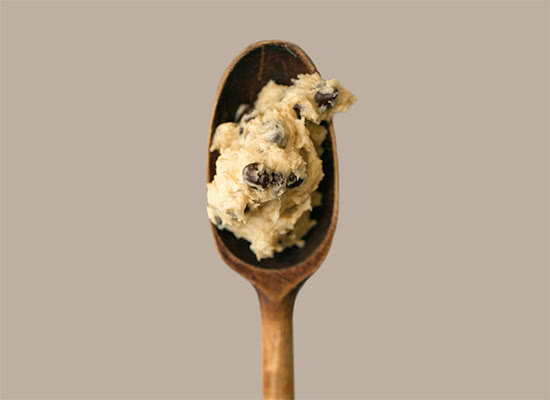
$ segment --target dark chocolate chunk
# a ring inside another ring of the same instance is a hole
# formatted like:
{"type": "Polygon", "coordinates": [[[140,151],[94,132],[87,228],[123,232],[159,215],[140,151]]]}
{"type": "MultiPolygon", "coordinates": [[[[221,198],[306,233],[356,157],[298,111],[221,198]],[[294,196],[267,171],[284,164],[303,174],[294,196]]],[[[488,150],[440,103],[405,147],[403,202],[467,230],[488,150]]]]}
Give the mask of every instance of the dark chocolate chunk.
{"type": "Polygon", "coordinates": [[[270,177],[268,173],[267,172],[263,174],[262,173],[260,180],[260,184],[264,189],[268,187],[270,183],[270,177]]]}
{"type": "Polygon", "coordinates": [[[283,174],[279,172],[272,172],[271,177],[271,182],[273,189],[273,193],[277,196],[281,196],[286,190],[286,185],[285,178],[283,174]]]}
{"type": "Polygon", "coordinates": [[[272,129],[268,131],[265,133],[267,140],[276,144],[281,145],[284,141],[285,136],[282,130],[278,129],[272,129]]]}
{"type": "Polygon", "coordinates": [[[287,186],[292,184],[295,183],[295,182],[297,178],[293,171],[288,175],[287,186]]]}
{"type": "Polygon", "coordinates": [[[334,106],[336,100],[338,96],[338,90],[335,86],[332,91],[327,92],[323,92],[319,91],[315,94],[314,98],[317,105],[321,111],[323,111],[330,107],[334,106]]]}
{"type": "Polygon", "coordinates": [[[293,110],[296,112],[298,120],[299,119],[301,119],[301,115],[302,107],[300,104],[296,104],[295,106],[294,104],[293,110]]]}
{"type": "Polygon", "coordinates": [[[267,140],[278,145],[279,147],[283,148],[286,144],[286,135],[285,130],[283,126],[280,122],[276,121],[266,121],[263,125],[264,134],[267,140]]]}
{"type": "Polygon", "coordinates": [[[295,172],[291,172],[288,177],[287,182],[287,187],[290,188],[294,188],[299,186],[303,183],[303,179],[301,177],[297,177],[294,173],[295,172]]]}
{"type": "Polygon", "coordinates": [[[282,174],[278,172],[273,172],[272,175],[272,179],[271,181],[273,186],[280,186],[284,185],[284,178],[282,174]]]}
{"type": "Polygon", "coordinates": [[[247,204],[244,209],[244,213],[250,212],[248,211],[250,210],[248,205],[249,204],[247,204]]]}
{"type": "Polygon", "coordinates": [[[242,172],[244,181],[249,185],[253,187],[257,187],[259,186],[265,189],[269,185],[270,181],[270,176],[265,169],[262,164],[258,162],[254,162],[245,166],[242,172]]]}

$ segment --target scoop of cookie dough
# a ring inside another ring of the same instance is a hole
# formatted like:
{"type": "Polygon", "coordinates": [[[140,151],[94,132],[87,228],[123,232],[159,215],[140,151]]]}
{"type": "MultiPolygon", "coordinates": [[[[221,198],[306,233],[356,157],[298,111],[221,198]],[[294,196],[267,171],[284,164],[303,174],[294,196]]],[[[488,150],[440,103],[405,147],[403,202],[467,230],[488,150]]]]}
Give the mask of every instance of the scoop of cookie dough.
{"type": "Polygon", "coordinates": [[[321,155],[323,142],[328,134],[326,121],[330,121],[334,112],[346,111],[355,100],[354,96],[346,90],[335,80],[322,80],[318,73],[298,75],[291,86],[280,85],[271,81],[262,88],[254,105],[243,104],[237,110],[234,122],[221,123],[215,131],[210,150],[220,152],[216,165],[216,174],[212,182],[207,184],[207,208],[209,219],[220,229],[227,229],[239,238],[244,238],[251,243],[250,247],[258,259],[273,257],[275,253],[295,245],[301,247],[305,244],[303,237],[317,222],[310,218],[310,209],[321,204],[321,195],[316,190],[323,177],[321,155]]]}

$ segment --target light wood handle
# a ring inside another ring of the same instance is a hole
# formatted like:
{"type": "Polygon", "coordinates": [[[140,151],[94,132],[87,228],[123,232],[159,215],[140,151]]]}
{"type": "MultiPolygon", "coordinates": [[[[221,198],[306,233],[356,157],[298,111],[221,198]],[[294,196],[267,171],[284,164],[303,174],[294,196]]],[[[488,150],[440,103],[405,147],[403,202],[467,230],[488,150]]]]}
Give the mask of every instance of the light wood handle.
{"type": "Polygon", "coordinates": [[[280,301],[274,302],[258,291],[261,312],[262,330],[262,359],[263,381],[263,400],[294,400],[293,342],[293,311],[297,290],[294,289],[280,301]]]}

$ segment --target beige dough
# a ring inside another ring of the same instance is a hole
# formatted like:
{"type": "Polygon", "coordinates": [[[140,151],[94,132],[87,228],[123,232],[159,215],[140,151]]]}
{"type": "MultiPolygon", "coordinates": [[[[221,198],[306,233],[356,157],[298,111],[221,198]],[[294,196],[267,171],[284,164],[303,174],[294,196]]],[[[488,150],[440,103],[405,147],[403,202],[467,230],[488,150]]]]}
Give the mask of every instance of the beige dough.
{"type": "Polygon", "coordinates": [[[216,164],[216,174],[212,182],[207,184],[207,208],[209,219],[219,228],[227,229],[239,238],[244,238],[251,243],[250,247],[258,259],[273,257],[275,253],[294,245],[301,247],[305,244],[302,238],[317,222],[310,218],[311,208],[321,204],[321,195],[316,190],[323,176],[321,156],[323,142],[328,133],[322,121],[330,121],[334,112],[346,111],[355,100],[354,96],[343,88],[336,80],[324,80],[317,73],[299,75],[292,86],[279,85],[271,81],[262,88],[253,107],[244,105],[237,110],[236,121],[220,124],[216,129],[210,150],[221,152],[216,164]]]}

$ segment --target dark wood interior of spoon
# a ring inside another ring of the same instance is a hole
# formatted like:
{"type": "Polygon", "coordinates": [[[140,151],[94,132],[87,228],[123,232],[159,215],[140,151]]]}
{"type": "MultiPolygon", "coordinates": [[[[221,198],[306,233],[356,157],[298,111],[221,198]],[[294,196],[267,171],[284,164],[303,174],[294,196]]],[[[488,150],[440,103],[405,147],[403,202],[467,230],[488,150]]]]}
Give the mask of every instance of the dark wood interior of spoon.
{"type": "MultiPolygon", "coordinates": [[[[277,83],[288,85],[292,84],[291,79],[302,73],[318,72],[313,63],[299,47],[291,43],[271,41],[257,43],[245,49],[228,69],[220,84],[217,106],[213,113],[210,130],[212,136],[217,126],[223,122],[234,121],[235,112],[240,104],[255,102],[259,90],[271,79],[277,83]]],[[[333,126],[329,124],[329,134],[324,144],[325,150],[322,157],[324,177],[318,188],[323,197],[321,206],[313,209],[312,216],[317,222],[316,226],[310,230],[305,238],[306,244],[304,248],[293,247],[276,254],[274,258],[258,260],[249,248],[250,243],[243,239],[238,239],[229,231],[217,229],[212,225],[215,240],[222,255],[234,269],[246,276],[244,269],[255,267],[271,269],[282,269],[295,266],[308,260],[319,265],[328,250],[336,223],[337,201],[337,162],[335,155],[333,126]],[[319,250],[323,244],[328,248],[319,250]],[[228,250],[231,254],[224,254],[228,250]],[[231,255],[235,256],[228,260],[231,255]]],[[[207,180],[212,181],[216,171],[217,152],[209,153],[207,180]]]]}

